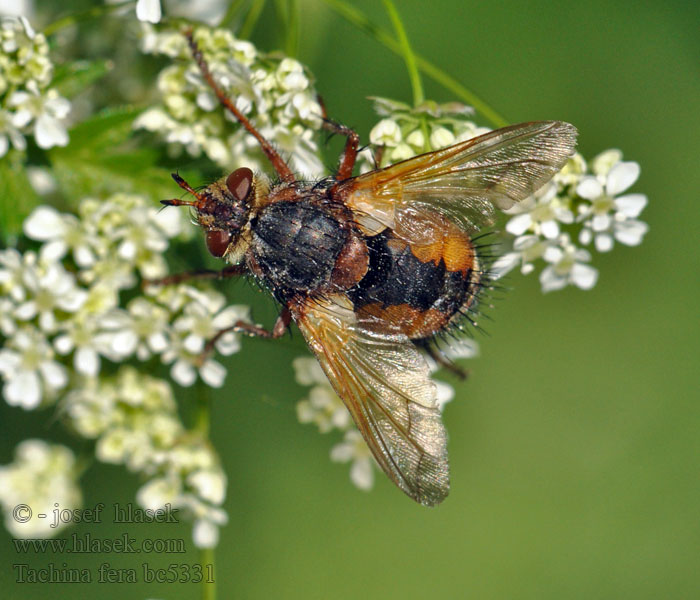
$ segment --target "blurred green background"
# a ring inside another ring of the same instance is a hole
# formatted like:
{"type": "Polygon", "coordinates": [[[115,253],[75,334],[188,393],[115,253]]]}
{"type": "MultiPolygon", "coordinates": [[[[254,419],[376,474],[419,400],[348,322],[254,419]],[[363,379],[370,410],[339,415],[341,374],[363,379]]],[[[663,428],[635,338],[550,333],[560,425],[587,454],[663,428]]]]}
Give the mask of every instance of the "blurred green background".
{"type": "MultiPolygon", "coordinates": [[[[381,475],[370,494],[352,488],[346,466],[331,463],[328,454],[334,439],[296,421],[295,402],[307,392],[294,381],[291,360],[306,352],[299,333],[278,343],[246,339],[243,351],[230,359],[227,389],[215,393],[213,439],[229,477],[227,508],[230,518],[216,553],[219,598],[465,598],[493,599],[598,598],[688,598],[700,596],[700,408],[698,288],[700,45],[698,5],[686,1],[486,2],[404,0],[397,3],[415,50],[477,92],[510,121],[563,118],[580,128],[580,150],[587,158],[614,146],[642,165],[642,174],[633,191],[647,193],[650,202],[642,217],[651,228],[641,248],[620,247],[593,260],[602,275],[592,292],[569,289],[543,296],[536,277],[511,276],[512,291],[496,307],[467,382],[451,381],[458,395],[445,411],[452,470],[452,494],[437,510],[416,506],[381,475]]],[[[376,119],[366,96],[385,96],[410,101],[410,87],[402,60],[333,14],[318,0],[304,0],[300,59],[311,67],[331,115],[366,135],[376,119]]],[[[4,598],[198,598],[196,585],[101,584],[60,586],[17,584],[10,564],[88,566],[138,567],[145,559],[126,555],[20,557],[4,529],[0,534],[0,585],[4,598]]],[[[9,461],[16,443],[30,435],[70,441],[48,413],[25,413],[1,404],[0,465],[9,461]]],[[[85,505],[131,501],[139,483],[120,468],[96,465],[84,477],[85,505]]],[[[128,528],[106,523],[67,530],[106,538],[121,535],[186,538],[190,551],[186,556],[155,555],[146,559],[153,567],[200,560],[191,543],[189,525],[128,528]]],[[[243,283],[228,286],[230,298],[255,305],[255,317],[269,323],[275,318],[272,303],[243,283]]],[[[252,39],[264,49],[275,43],[274,17],[265,13],[252,39]]],[[[378,23],[391,27],[379,1],[355,2],[378,23]]],[[[440,102],[455,99],[426,78],[426,95],[440,102]]]]}

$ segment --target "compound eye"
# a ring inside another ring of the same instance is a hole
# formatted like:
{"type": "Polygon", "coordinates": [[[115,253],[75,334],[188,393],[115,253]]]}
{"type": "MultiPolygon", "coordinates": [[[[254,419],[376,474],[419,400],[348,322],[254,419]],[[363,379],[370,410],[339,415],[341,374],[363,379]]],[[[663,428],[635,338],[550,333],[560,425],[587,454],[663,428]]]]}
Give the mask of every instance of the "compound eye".
{"type": "Polygon", "coordinates": [[[244,201],[248,196],[252,188],[253,174],[252,170],[244,167],[235,170],[226,178],[226,186],[233,196],[239,201],[244,201]]]}
{"type": "Polygon", "coordinates": [[[219,230],[209,230],[206,234],[206,244],[209,251],[212,255],[218,258],[223,257],[227,250],[232,238],[232,234],[230,232],[219,230]]]}

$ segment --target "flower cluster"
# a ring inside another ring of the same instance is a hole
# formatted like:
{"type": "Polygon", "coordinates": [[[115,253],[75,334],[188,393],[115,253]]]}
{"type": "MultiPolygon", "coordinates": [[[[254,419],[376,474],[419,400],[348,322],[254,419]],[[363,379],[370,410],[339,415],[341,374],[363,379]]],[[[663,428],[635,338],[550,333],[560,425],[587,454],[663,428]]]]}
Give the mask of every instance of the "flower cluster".
{"type": "Polygon", "coordinates": [[[471,108],[456,102],[441,105],[431,101],[427,101],[415,108],[400,102],[384,98],[374,98],[375,111],[383,117],[370,131],[370,142],[375,148],[374,155],[368,148],[361,155],[360,171],[365,172],[375,168],[384,167],[426,152],[443,148],[488,132],[487,128],[479,127],[468,118],[473,112],[471,108]]]}
{"type": "MultiPolygon", "coordinates": [[[[206,385],[221,387],[227,370],[211,356],[232,354],[240,348],[237,332],[220,332],[247,318],[247,307],[227,305],[224,296],[212,288],[185,284],[137,286],[141,281],[165,276],[168,270],[164,255],[172,238],[186,236],[190,227],[182,211],[159,211],[139,195],[116,194],[104,200],[88,198],[80,203],[78,215],[64,214],[49,206],[37,207],[24,222],[24,234],[41,245],[21,253],[13,247],[0,251],[0,377],[3,381],[2,394],[8,403],[29,410],[59,401],[60,413],[74,432],[96,442],[96,457],[103,462],[123,464],[147,479],[137,496],[145,508],[157,508],[166,503],[187,511],[195,518],[194,539],[198,546],[206,547],[217,544],[219,526],[228,520],[221,506],[225,497],[226,478],[215,453],[203,435],[186,429],[179,419],[170,383],[141,373],[131,366],[121,366],[113,377],[114,365],[130,360],[149,361],[151,371],[159,362],[169,366],[170,377],[182,386],[192,385],[199,375],[206,385]]],[[[57,478],[64,477],[66,469],[55,468],[57,478]]],[[[22,490],[20,484],[15,482],[7,489],[22,490]]]]}
{"type": "Polygon", "coordinates": [[[41,538],[53,536],[66,525],[61,521],[55,522],[51,517],[56,506],[71,510],[82,506],[82,495],[77,484],[78,472],[75,458],[71,450],[64,446],[49,444],[39,439],[30,439],[22,442],[15,448],[15,459],[13,463],[0,467],[0,504],[5,514],[5,526],[13,536],[23,538],[41,538]],[[25,504],[31,512],[12,513],[14,508],[25,504]],[[43,519],[36,516],[43,513],[50,516],[43,519]]]}
{"type": "MultiPolygon", "coordinates": [[[[321,110],[309,75],[301,63],[290,58],[262,54],[249,42],[236,39],[228,30],[199,27],[194,30],[194,38],[208,63],[212,74],[223,90],[252,124],[286,156],[290,157],[291,166],[304,177],[316,177],[324,172],[313,135],[320,125],[321,110]]],[[[148,53],[163,54],[182,61],[165,68],[157,78],[162,104],[143,113],[135,122],[135,127],[160,133],[176,152],[183,148],[194,157],[203,151],[210,159],[226,169],[244,166],[265,170],[268,166],[256,140],[234,122],[234,118],[222,107],[193,60],[185,38],[180,31],[168,30],[157,31],[151,26],[144,24],[143,50],[148,53]]]]}
{"type": "Polygon", "coordinates": [[[15,248],[0,251],[0,289],[3,298],[0,328],[7,341],[0,350],[0,373],[4,381],[3,393],[8,403],[30,409],[53,401],[69,380],[67,368],[56,360],[58,356],[70,357],[75,376],[97,377],[104,359],[121,362],[134,356],[143,362],[158,354],[163,363],[171,365],[171,376],[179,385],[191,386],[199,375],[209,386],[220,387],[224,380],[226,369],[210,356],[215,350],[226,356],[239,350],[238,334],[231,331],[217,337],[210,353],[205,351],[206,344],[219,332],[247,318],[247,308],[238,306],[227,306],[223,295],[215,290],[183,284],[175,286],[148,286],[145,293],[132,297],[124,307],[119,306],[121,291],[133,288],[139,280],[163,277],[168,271],[163,253],[171,239],[187,226],[181,211],[157,211],[140,195],[117,194],[103,201],[88,198],[80,204],[80,217],[61,213],[48,206],[38,207],[24,222],[24,233],[31,239],[43,242],[38,252],[30,250],[21,255],[15,248]]]}
{"type": "MultiPolygon", "coordinates": [[[[491,265],[491,275],[495,280],[520,264],[523,275],[535,271],[535,262],[541,258],[546,265],[539,276],[543,291],[559,290],[571,283],[582,289],[590,289],[597,283],[598,271],[590,265],[591,253],[574,242],[587,246],[593,242],[597,252],[611,251],[615,240],[630,247],[640,244],[649,227],[637,218],[648,202],[644,194],[623,194],[638,178],[640,171],[638,163],[623,161],[620,150],[608,150],[592,160],[590,165],[577,152],[556,176],[532,196],[507,212],[513,215],[504,229],[510,236],[503,244],[511,248],[491,265]]],[[[361,170],[367,171],[373,168],[386,166],[422,153],[439,149],[488,132],[487,128],[478,127],[469,118],[470,108],[457,104],[438,105],[433,102],[426,102],[416,108],[391,100],[377,97],[374,108],[382,118],[370,132],[370,141],[374,148],[362,152],[361,170]]]]}
{"type": "Polygon", "coordinates": [[[4,156],[11,146],[20,151],[26,150],[25,134],[33,134],[38,146],[45,149],[55,146],[65,146],[69,141],[64,121],[70,110],[70,103],[55,90],[49,87],[53,76],[53,65],[48,55],[48,46],[44,35],[35,33],[27,20],[22,17],[3,17],[0,23],[0,157],[4,156]]]}
{"type": "Polygon", "coordinates": [[[593,159],[589,166],[581,155],[576,153],[556,176],[532,197],[514,209],[517,214],[508,221],[505,230],[513,236],[512,249],[497,260],[492,267],[496,276],[501,276],[519,264],[524,275],[535,270],[534,262],[542,258],[548,265],[540,272],[540,282],[544,292],[558,290],[572,284],[585,291],[595,286],[599,272],[589,264],[592,258],[589,251],[575,245],[572,236],[585,247],[593,243],[597,252],[607,252],[613,248],[614,240],[629,246],[639,245],[648,229],[647,224],[636,219],[648,202],[644,194],[622,194],[637,181],[640,171],[638,163],[623,161],[620,150],[608,150],[593,159]]]}
{"type": "Polygon", "coordinates": [[[215,546],[218,538],[218,526],[225,523],[227,518],[221,506],[225,498],[226,478],[217,455],[201,434],[186,430],[179,418],[171,386],[164,380],[142,374],[132,367],[122,367],[114,378],[87,379],[63,398],[61,412],[71,428],[85,438],[96,440],[96,456],[102,462],[123,465],[147,479],[137,494],[137,500],[146,509],[157,509],[169,504],[174,508],[186,511],[194,518],[194,542],[201,547],[215,546]]]}
{"type": "MultiPolygon", "coordinates": [[[[296,381],[303,386],[311,386],[308,396],[297,403],[297,418],[302,424],[314,423],[321,434],[337,430],[344,433],[343,440],[332,447],[330,454],[331,460],[335,462],[351,463],[350,472],[350,479],[357,488],[367,491],[372,488],[374,481],[374,468],[375,462],[367,445],[353,423],[346,407],[334,391],[319,364],[314,358],[298,357],[293,362],[296,381]]],[[[440,352],[449,360],[475,357],[478,353],[478,346],[474,340],[462,339],[440,349],[440,352]]],[[[437,403],[441,410],[454,396],[454,389],[448,384],[438,380],[434,380],[437,390],[437,403]]],[[[436,372],[439,367],[432,359],[426,356],[431,372],[436,372]]]]}

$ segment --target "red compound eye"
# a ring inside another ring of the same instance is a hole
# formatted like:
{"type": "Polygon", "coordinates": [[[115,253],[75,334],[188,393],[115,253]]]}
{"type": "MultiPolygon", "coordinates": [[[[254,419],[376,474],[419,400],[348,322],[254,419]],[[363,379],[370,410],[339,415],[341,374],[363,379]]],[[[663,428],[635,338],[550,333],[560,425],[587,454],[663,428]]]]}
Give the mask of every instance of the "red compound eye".
{"type": "Polygon", "coordinates": [[[212,255],[219,258],[224,256],[232,238],[232,234],[230,232],[219,230],[209,230],[206,234],[206,244],[209,251],[212,255]]]}
{"type": "Polygon", "coordinates": [[[252,188],[253,172],[248,168],[243,167],[234,171],[226,178],[226,185],[228,189],[235,198],[240,201],[246,200],[252,188]]]}

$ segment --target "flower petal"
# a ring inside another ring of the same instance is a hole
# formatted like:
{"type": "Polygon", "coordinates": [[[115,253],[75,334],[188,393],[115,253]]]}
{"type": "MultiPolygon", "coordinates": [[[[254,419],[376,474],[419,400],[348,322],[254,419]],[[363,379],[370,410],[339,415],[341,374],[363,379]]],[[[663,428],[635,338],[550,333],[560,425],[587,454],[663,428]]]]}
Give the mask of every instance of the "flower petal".
{"type": "Polygon", "coordinates": [[[574,284],[581,289],[588,290],[595,286],[598,278],[598,270],[589,265],[579,263],[575,263],[572,268],[571,273],[571,279],[574,284]]]}
{"type": "Polygon", "coordinates": [[[556,238],[559,234],[559,228],[558,223],[554,220],[548,220],[540,223],[541,232],[544,237],[551,240],[556,238]]]}
{"type": "Polygon", "coordinates": [[[543,292],[555,291],[564,288],[567,283],[567,279],[558,275],[553,266],[549,266],[541,272],[539,279],[542,287],[543,292]]]}
{"type": "Polygon", "coordinates": [[[606,233],[600,233],[595,236],[595,247],[598,252],[607,252],[613,249],[613,238],[610,234],[606,233]]]}
{"type": "Polygon", "coordinates": [[[67,146],[69,139],[68,134],[64,125],[57,119],[45,113],[37,119],[35,130],[35,137],[37,145],[44,150],[55,146],[67,146]]]}
{"type": "Polygon", "coordinates": [[[353,461],[350,472],[350,478],[354,485],[360,489],[366,491],[370,490],[372,488],[374,480],[374,476],[371,463],[369,458],[353,461]]]}
{"type": "Polygon", "coordinates": [[[41,389],[39,377],[35,371],[18,371],[6,384],[3,391],[7,403],[13,406],[20,406],[26,410],[30,410],[35,408],[40,404],[41,398],[41,389]]]}
{"type": "Polygon", "coordinates": [[[200,376],[205,383],[211,387],[218,388],[223,385],[227,371],[225,367],[216,361],[211,360],[207,360],[202,366],[200,370],[200,376]]]}
{"type": "Polygon", "coordinates": [[[56,238],[61,236],[65,230],[65,223],[60,213],[54,207],[42,205],[33,210],[31,214],[25,219],[23,226],[23,230],[26,236],[34,240],[40,241],[44,241],[56,238]]]}
{"type": "Polygon", "coordinates": [[[576,193],[583,198],[589,200],[594,200],[600,197],[603,193],[603,189],[599,181],[594,176],[583,176],[576,189],[576,193]]]}
{"type": "Polygon", "coordinates": [[[193,541],[196,547],[201,548],[213,548],[218,544],[219,538],[219,528],[208,519],[198,519],[193,526],[193,541]]]}
{"type": "Polygon", "coordinates": [[[100,366],[100,360],[98,354],[93,348],[87,347],[80,347],[76,352],[74,358],[74,366],[77,371],[85,375],[94,376],[98,374],[100,366]]]}
{"type": "Polygon", "coordinates": [[[138,20],[153,23],[157,23],[160,21],[162,14],[161,9],[160,0],[138,0],[136,7],[136,15],[138,20]]]}
{"type": "Polygon", "coordinates": [[[608,174],[606,185],[606,190],[609,196],[614,196],[629,188],[638,178],[640,173],[640,167],[638,163],[631,161],[624,161],[618,163],[613,166],[608,174]]]}
{"type": "Polygon", "coordinates": [[[66,369],[60,364],[54,361],[49,361],[41,364],[40,366],[40,370],[48,388],[57,390],[65,387],[68,381],[68,377],[66,369]]]}
{"type": "Polygon", "coordinates": [[[517,236],[521,235],[529,228],[532,223],[532,216],[528,213],[525,213],[518,215],[509,220],[506,226],[506,230],[513,235],[517,236]]]}
{"type": "Polygon", "coordinates": [[[614,234],[616,239],[621,243],[631,246],[635,246],[640,244],[644,236],[647,232],[649,228],[648,224],[641,221],[634,220],[630,221],[626,221],[616,224],[614,234]]]}
{"type": "Polygon", "coordinates": [[[640,214],[647,204],[647,197],[643,194],[628,194],[614,199],[615,208],[627,218],[635,219],[640,214]]]}
{"type": "Polygon", "coordinates": [[[520,261],[520,254],[517,252],[512,252],[501,256],[490,266],[489,273],[490,277],[495,280],[501,278],[515,267],[520,261]]]}

